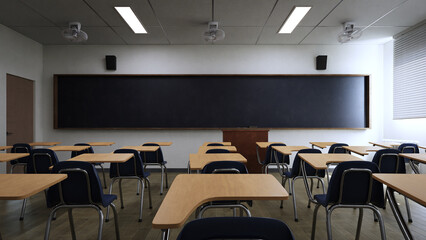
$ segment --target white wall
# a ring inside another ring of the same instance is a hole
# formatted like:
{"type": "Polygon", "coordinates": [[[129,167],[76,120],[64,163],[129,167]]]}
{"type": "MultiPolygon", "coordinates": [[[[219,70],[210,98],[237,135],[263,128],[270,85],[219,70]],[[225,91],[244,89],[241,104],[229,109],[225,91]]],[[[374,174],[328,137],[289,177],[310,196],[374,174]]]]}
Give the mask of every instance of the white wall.
{"type": "Polygon", "coordinates": [[[426,146],[426,118],[415,119],[393,120],[393,41],[392,41],[384,45],[384,77],[385,81],[384,90],[384,131],[384,135],[383,135],[385,139],[410,140],[418,141],[418,144],[422,146],[426,146]]]}
{"type": "MultiPolygon", "coordinates": [[[[35,81],[35,97],[36,95],[35,103],[36,107],[38,104],[38,96],[41,96],[39,84],[42,77],[42,70],[43,50],[42,45],[25,37],[18,33],[0,24],[0,105],[0,146],[6,145],[6,74],[10,74],[33,80],[35,81]]],[[[5,172],[5,163],[0,164],[0,174],[5,172]]],[[[35,128],[35,138],[38,138],[39,131],[35,128]]],[[[36,112],[35,120],[39,119],[39,114],[37,112],[37,108],[35,108],[36,112]]]]}
{"type": "MultiPolygon", "coordinates": [[[[378,140],[382,139],[383,95],[383,45],[311,45],[295,46],[291,45],[269,46],[242,46],[236,45],[222,46],[218,45],[198,46],[177,45],[173,46],[147,46],[44,46],[44,53],[42,89],[38,108],[39,114],[36,123],[38,129],[42,129],[37,140],[56,141],[61,141],[66,144],[90,141],[114,141],[118,144],[108,147],[100,147],[94,151],[111,151],[115,148],[126,145],[141,144],[147,141],[173,141],[173,146],[163,148],[169,168],[185,168],[190,153],[196,152],[199,145],[206,141],[220,141],[222,137],[220,130],[83,130],[53,130],[53,74],[367,74],[371,75],[371,129],[367,130],[271,130],[269,136],[270,141],[282,141],[289,145],[304,145],[309,146],[309,141],[331,141],[346,142],[352,145],[363,145],[372,140],[378,140]],[[328,55],[328,69],[324,71],[315,71],[315,57],[321,54],[328,55]],[[105,70],[104,61],[105,55],[117,55],[117,71],[111,72],[105,70]]],[[[63,154],[64,159],[70,154],[63,154]]]]}

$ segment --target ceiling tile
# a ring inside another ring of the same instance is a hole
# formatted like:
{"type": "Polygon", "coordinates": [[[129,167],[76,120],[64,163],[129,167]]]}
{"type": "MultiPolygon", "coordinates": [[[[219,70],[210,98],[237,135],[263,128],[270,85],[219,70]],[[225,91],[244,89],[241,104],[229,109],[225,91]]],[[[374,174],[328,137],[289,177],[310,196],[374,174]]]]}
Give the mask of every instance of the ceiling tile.
{"type": "Polygon", "coordinates": [[[15,26],[29,26],[27,27],[33,26],[37,27],[44,26],[54,26],[54,24],[46,19],[30,8],[26,5],[18,1],[8,1],[7,4],[1,4],[0,11],[0,23],[10,27],[15,26]]]}
{"type": "Polygon", "coordinates": [[[173,26],[169,27],[165,27],[165,29],[167,36],[171,43],[172,44],[183,44],[190,45],[188,44],[200,45],[209,44],[204,41],[203,34],[206,30],[206,26],[201,25],[199,26],[187,26],[177,27],[173,26]]]}
{"type": "MultiPolygon", "coordinates": [[[[180,0],[176,1],[164,0],[156,0],[151,2],[155,12],[160,21],[163,26],[181,26],[202,25],[207,27],[207,23],[211,20],[211,12],[212,14],[211,5],[211,0],[180,0]]],[[[181,37],[185,38],[186,36],[181,37]]]]}
{"type": "Polygon", "coordinates": [[[350,42],[353,44],[383,44],[392,40],[394,35],[403,31],[409,27],[370,27],[363,31],[363,32],[361,37],[355,41],[356,40],[350,42]]]}
{"type": "Polygon", "coordinates": [[[318,45],[325,44],[340,44],[337,40],[337,36],[342,30],[343,29],[339,26],[340,27],[318,27],[313,30],[301,43],[302,44],[320,44],[318,45]]]}
{"type": "Polygon", "coordinates": [[[258,44],[298,44],[302,41],[304,37],[308,35],[310,31],[312,31],[313,27],[298,27],[290,34],[278,34],[279,27],[273,26],[268,26],[270,27],[265,27],[262,32],[261,36],[258,42],[258,44]]]}
{"type": "Polygon", "coordinates": [[[69,44],[62,36],[61,33],[61,29],[58,27],[13,27],[14,30],[44,45],[69,44]]]}
{"type": "Polygon", "coordinates": [[[412,26],[426,19],[426,0],[409,0],[404,3],[398,8],[374,24],[374,26],[412,26]]]}
{"type": "Polygon", "coordinates": [[[225,27],[221,28],[225,31],[225,39],[223,40],[214,42],[215,45],[226,45],[249,44],[255,44],[260,33],[262,29],[261,27],[225,27]]]}
{"type": "Polygon", "coordinates": [[[160,27],[147,27],[148,34],[136,34],[127,26],[123,26],[125,27],[113,27],[114,30],[117,34],[121,36],[124,41],[128,44],[169,44],[169,43],[162,30],[160,27]]]}

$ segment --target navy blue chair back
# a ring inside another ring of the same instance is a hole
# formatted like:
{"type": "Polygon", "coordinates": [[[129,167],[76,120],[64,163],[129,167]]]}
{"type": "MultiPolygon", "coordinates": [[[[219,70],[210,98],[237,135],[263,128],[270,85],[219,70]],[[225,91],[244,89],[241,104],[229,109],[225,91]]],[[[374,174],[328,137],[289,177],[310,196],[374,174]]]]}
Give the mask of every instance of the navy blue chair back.
{"type": "Polygon", "coordinates": [[[230,153],[230,151],[226,149],[210,149],[206,151],[206,154],[221,153],[230,153]]]}
{"type": "MultiPolygon", "coordinates": [[[[142,152],[140,153],[143,161],[145,163],[158,163],[162,164],[164,161],[162,152],[161,147],[155,152],[142,152]]],[[[154,143],[146,143],[142,145],[145,146],[159,146],[158,144],[154,143]]]]}
{"type": "Polygon", "coordinates": [[[207,144],[207,146],[224,146],[224,144],[220,143],[211,143],[207,144]]]}
{"type": "MultiPolygon", "coordinates": [[[[14,144],[11,150],[12,153],[31,153],[32,149],[32,148],[29,144],[25,143],[17,143],[15,144],[14,144]]],[[[21,158],[16,160],[12,161],[11,162],[12,165],[18,163],[28,163],[28,162],[30,159],[29,155],[28,157],[21,158]]]]}
{"type": "Polygon", "coordinates": [[[379,182],[373,179],[371,174],[375,173],[379,173],[379,169],[375,163],[367,161],[350,161],[348,162],[343,162],[337,165],[330,180],[325,203],[327,205],[335,203],[348,204],[353,205],[371,203],[379,207],[384,207],[384,198],[383,185],[379,182]],[[350,169],[355,171],[345,171],[350,169]]]}
{"type": "Polygon", "coordinates": [[[49,168],[58,164],[58,159],[56,154],[53,150],[41,148],[37,148],[37,149],[32,150],[30,158],[29,162],[28,160],[27,171],[29,173],[50,173],[51,171],[49,168]]]}
{"type": "MultiPolygon", "coordinates": [[[[291,171],[291,177],[302,176],[301,161],[299,154],[305,153],[314,154],[321,154],[322,152],[318,149],[313,149],[309,148],[307,149],[303,149],[298,151],[294,159],[291,171]]],[[[307,176],[315,176],[324,177],[325,175],[325,170],[319,170],[319,171],[309,165],[310,164],[305,163],[305,167],[307,176]]]]}
{"type": "MultiPolygon", "coordinates": [[[[275,157],[273,153],[274,151],[272,148],[272,146],[286,146],[286,144],[280,143],[273,143],[269,145],[266,150],[265,159],[262,164],[265,165],[272,163],[275,163],[275,157]]],[[[289,164],[289,157],[288,155],[284,155],[281,153],[277,152],[277,157],[279,162],[289,164]]]]}
{"type": "Polygon", "coordinates": [[[398,155],[401,151],[394,149],[384,149],[377,151],[374,156],[372,162],[376,163],[379,168],[380,173],[406,173],[405,163],[403,158],[398,155]]]}
{"type": "Polygon", "coordinates": [[[209,239],[253,239],[276,240],[294,240],[294,237],[291,231],[285,223],[277,219],[253,217],[216,217],[214,218],[203,218],[192,221],[186,224],[177,238],[177,240],[209,239]]]}
{"type": "MultiPolygon", "coordinates": [[[[398,150],[402,153],[419,153],[419,149],[417,144],[411,143],[402,143],[398,148],[398,150]]],[[[404,157],[404,162],[409,162],[409,159],[405,158],[404,157]]]]}
{"type": "MultiPolygon", "coordinates": [[[[103,198],[103,193],[98,174],[94,166],[88,162],[78,161],[62,161],[53,167],[52,173],[60,173],[60,172],[68,174],[68,178],[60,183],[62,192],[62,199],[65,204],[72,205],[76,205],[98,203],[102,204],[105,207],[110,204],[103,198]],[[74,169],[80,169],[87,172],[87,176],[79,171],[72,171],[74,169]]],[[[61,202],[61,199],[58,184],[48,189],[47,202],[48,207],[52,207],[61,202]]]]}
{"type": "Polygon", "coordinates": [[[91,146],[87,149],[80,151],[72,151],[71,154],[71,158],[85,153],[94,153],[94,151],[92,147],[92,146],[89,145],[91,144],[83,143],[77,143],[73,145],[76,146],[91,146]]]}
{"type": "Polygon", "coordinates": [[[112,178],[122,176],[144,176],[142,158],[141,160],[140,154],[137,150],[129,149],[118,149],[113,152],[116,153],[129,153],[134,155],[134,157],[127,161],[123,163],[111,163],[110,168],[110,178],[112,178]]]}
{"type": "Polygon", "coordinates": [[[231,169],[235,169],[239,171],[237,172],[241,174],[247,174],[248,172],[247,168],[246,167],[243,163],[235,161],[217,161],[206,164],[202,170],[202,173],[238,173],[236,172],[231,170],[231,169]]]}
{"type": "Polygon", "coordinates": [[[348,144],[344,143],[334,143],[336,144],[332,144],[329,149],[328,153],[347,153],[348,151],[342,147],[344,146],[348,146],[348,144]]]}

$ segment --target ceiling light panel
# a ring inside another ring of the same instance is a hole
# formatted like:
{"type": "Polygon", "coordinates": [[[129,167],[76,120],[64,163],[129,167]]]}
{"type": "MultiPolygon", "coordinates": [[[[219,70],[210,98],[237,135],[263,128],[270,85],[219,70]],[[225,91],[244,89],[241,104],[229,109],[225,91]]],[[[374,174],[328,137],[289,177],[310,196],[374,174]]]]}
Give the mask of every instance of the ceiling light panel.
{"type": "Polygon", "coordinates": [[[311,8],[312,7],[305,6],[303,7],[295,7],[290,14],[284,23],[279,32],[279,34],[288,34],[292,33],[292,32],[304,17],[309,11],[311,8]]]}
{"type": "Polygon", "coordinates": [[[147,32],[135,14],[130,7],[115,7],[115,8],[117,11],[130,27],[134,32],[136,34],[147,34],[147,32]]]}

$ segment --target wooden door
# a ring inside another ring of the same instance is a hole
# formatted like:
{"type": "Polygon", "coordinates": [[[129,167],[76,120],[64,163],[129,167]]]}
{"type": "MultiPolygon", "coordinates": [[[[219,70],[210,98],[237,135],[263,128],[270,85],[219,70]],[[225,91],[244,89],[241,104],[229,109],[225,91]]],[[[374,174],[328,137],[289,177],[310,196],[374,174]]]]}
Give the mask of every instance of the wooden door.
{"type": "MultiPolygon", "coordinates": [[[[6,99],[7,103],[7,145],[11,146],[16,143],[28,143],[33,142],[34,130],[34,81],[8,74],[7,75],[7,95],[6,99]]],[[[9,165],[8,170],[9,172],[9,165]]]]}

